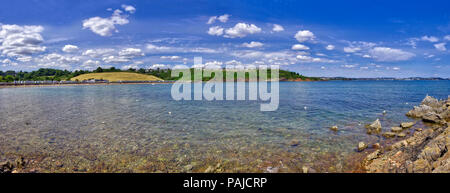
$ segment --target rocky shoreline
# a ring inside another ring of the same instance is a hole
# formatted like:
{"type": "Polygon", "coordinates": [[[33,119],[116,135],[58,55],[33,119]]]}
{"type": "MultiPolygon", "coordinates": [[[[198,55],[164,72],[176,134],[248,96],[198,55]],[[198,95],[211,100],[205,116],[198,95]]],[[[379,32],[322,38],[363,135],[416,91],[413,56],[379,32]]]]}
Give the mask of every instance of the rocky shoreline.
{"type": "MultiPolygon", "coordinates": [[[[370,173],[450,173],[450,154],[448,150],[450,149],[450,97],[445,100],[438,100],[427,95],[419,106],[415,106],[413,110],[409,111],[406,115],[412,118],[418,119],[430,125],[429,129],[415,128],[405,132],[413,132],[412,136],[385,147],[377,146],[374,151],[367,155],[362,164],[364,171],[370,173]]],[[[382,134],[385,138],[397,136],[398,137],[406,136],[404,130],[412,127],[415,123],[403,123],[398,127],[394,127],[389,131],[382,134]]],[[[368,133],[377,132],[381,132],[381,125],[376,121],[367,127],[368,133]]],[[[358,150],[363,151],[368,145],[358,144],[358,150]]]]}

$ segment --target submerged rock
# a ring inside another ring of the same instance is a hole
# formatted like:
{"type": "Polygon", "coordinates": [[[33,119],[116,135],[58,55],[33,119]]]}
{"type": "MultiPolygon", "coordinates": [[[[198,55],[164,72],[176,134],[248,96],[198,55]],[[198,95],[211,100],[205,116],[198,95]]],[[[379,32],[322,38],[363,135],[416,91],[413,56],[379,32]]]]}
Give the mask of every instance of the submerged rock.
{"type": "Polygon", "coordinates": [[[393,132],[397,132],[397,133],[402,131],[403,130],[402,127],[391,127],[391,131],[393,132]]]}
{"type": "Polygon", "coordinates": [[[380,149],[381,147],[380,143],[376,143],[372,145],[372,148],[376,149],[380,149]]]}
{"type": "Polygon", "coordinates": [[[404,137],[406,137],[406,133],[399,133],[398,132],[397,137],[403,138],[404,137]]]}
{"type": "Polygon", "coordinates": [[[300,141],[296,139],[293,139],[292,141],[291,139],[290,146],[294,147],[299,145],[300,143],[300,141]]]}
{"type": "Polygon", "coordinates": [[[338,131],[338,126],[334,126],[330,127],[330,130],[334,131],[338,131]]]}
{"type": "Polygon", "coordinates": [[[368,133],[370,134],[374,133],[378,133],[381,132],[382,127],[380,122],[379,119],[377,119],[371,124],[366,126],[367,130],[368,133]]]}
{"type": "Polygon", "coordinates": [[[382,134],[383,136],[383,137],[387,138],[391,138],[396,136],[396,133],[392,132],[386,132],[382,134]]]}
{"type": "Polygon", "coordinates": [[[358,151],[360,151],[360,152],[365,150],[368,146],[367,144],[363,142],[359,142],[358,147],[358,151]]]}
{"type": "Polygon", "coordinates": [[[400,124],[401,127],[405,129],[410,128],[415,125],[415,122],[404,122],[400,124]]]}

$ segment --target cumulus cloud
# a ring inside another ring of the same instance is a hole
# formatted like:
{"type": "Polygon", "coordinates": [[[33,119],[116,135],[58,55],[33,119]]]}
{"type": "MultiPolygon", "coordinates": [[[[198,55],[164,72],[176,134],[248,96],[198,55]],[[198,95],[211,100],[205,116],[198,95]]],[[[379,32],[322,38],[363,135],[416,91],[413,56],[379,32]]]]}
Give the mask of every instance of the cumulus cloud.
{"type": "Polygon", "coordinates": [[[144,54],[141,49],[135,48],[128,48],[121,50],[118,54],[119,56],[131,58],[137,57],[144,56],[144,54]]]}
{"type": "Polygon", "coordinates": [[[121,7],[126,11],[130,13],[135,13],[136,9],[136,8],[130,5],[128,5],[122,4],[121,7]]]}
{"type": "Polygon", "coordinates": [[[81,59],[77,56],[68,56],[55,53],[52,53],[44,55],[34,59],[37,64],[37,66],[42,67],[53,67],[66,69],[70,69],[72,65],[79,63],[81,59]]]}
{"type": "Polygon", "coordinates": [[[369,49],[369,54],[375,59],[378,61],[403,61],[408,60],[413,57],[415,56],[415,54],[398,49],[391,48],[387,47],[376,47],[370,50],[369,49]]]}
{"type": "Polygon", "coordinates": [[[335,46],[333,45],[327,45],[326,48],[328,50],[334,50],[335,48],[335,46]]]}
{"type": "Polygon", "coordinates": [[[131,59],[127,57],[120,56],[110,55],[112,56],[108,56],[101,59],[106,63],[126,63],[131,62],[131,59]]]}
{"type": "Polygon", "coordinates": [[[437,42],[440,40],[436,37],[432,36],[424,36],[420,38],[422,39],[421,40],[426,41],[433,42],[431,43],[437,42]]]}
{"type": "Polygon", "coordinates": [[[87,56],[94,58],[99,58],[103,57],[108,56],[114,53],[115,51],[114,49],[106,48],[100,48],[98,49],[89,49],[83,52],[82,55],[87,56]]]}
{"type": "Polygon", "coordinates": [[[223,35],[223,33],[224,29],[222,27],[218,26],[213,26],[215,27],[210,27],[207,33],[210,35],[219,36],[223,35]]]}
{"type": "Polygon", "coordinates": [[[253,24],[239,23],[237,23],[234,27],[230,28],[228,28],[225,32],[225,33],[224,37],[231,38],[235,38],[237,37],[241,38],[246,36],[250,34],[260,33],[262,29],[253,24]]]}
{"type": "Polygon", "coordinates": [[[309,47],[302,44],[297,44],[293,45],[291,49],[294,50],[309,50],[310,48],[309,47]]]}
{"type": "Polygon", "coordinates": [[[260,42],[252,41],[249,43],[243,43],[242,45],[243,47],[252,48],[262,47],[264,44],[260,42]]]}
{"type": "Polygon", "coordinates": [[[121,10],[116,9],[113,13],[111,17],[107,18],[98,17],[94,17],[84,20],[83,21],[83,29],[89,29],[93,32],[101,36],[111,36],[114,32],[118,32],[116,25],[124,25],[129,23],[128,16],[129,15],[123,15],[121,10]]]}
{"type": "Polygon", "coordinates": [[[442,51],[446,51],[446,43],[437,43],[439,44],[434,44],[434,46],[437,50],[442,51]]]}
{"type": "Polygon", "coordinates": [[[359,51],[362,49],[359,47],[344,47],[344,52],[349,53],[354,53],[359,51]]]}
{"type": "Polygon", "coordinates": [[[450,41],[450,35],[446,35],[445,37],[444,35],[444,40],[450,41]]]}
{"type": "Polygon", "coordinates": [[[95,60],[88,60],[84,62],[83,63],[80,67],[84,68],[85,69],[93,69],[98,67],[99,65],[100,67],[100,62],[95,60]]]}
{"type": "Polygon", "coordinates": [[[44,52],[47,48],[44,46],[39,46],[44,40],[40,33],[45,29],[41,26],[30,26],[8,25],[0,25],[0,48],[1,54],[11,57],[15,57],[27,55],[31,55],[35,53],[44,52]]]}
{"type": "Polygon", "coordinates": [[[284,31],[284,30],[283,26],[282,26],[278,24],[274,24],[273,27],[272,31],[275,32],[279,32],[284,31]]]}
{"type": "Polygon", "coordinates": [[[160,68],[161,69],[168,68],[168,66],[164,64],[154,64],[148,68],[152,69],[156,69],[160,68]]]}
{"type": "Polygon", "coordinates": [[[72,45],[65,45],[62,49],[62,51],[67,53],[71,53],[75,52],[79,50],[78,46],[72,45]]]}
{"type": "Polygon", "coordinates": [[[199,47],[191,48],[175,47],[159,46],[152,44],[147,44],[146,48],[147,48],[148,51],[156,53],[219,53],[219,51],[214,49],[208,48],[199,47]]]}
{"type": "Polygon", "coordinates": [[[212,24],[217,20],[218,20],[223,23],[225,23],[230,19],[228,18],[232,15],[226,14],[219,16],[214,16],[210,17],[207,23],[208,24],[212,24]]]}
{"type": "Polygon", "coordinates": [[[181,58],[180,56],[162,56],[159,58],[164,59],[177,60],[181,58]]]}
{"type": "Polygon", "coordinates": [[[306,41],[310,41],[315,39],[315,36],[311,31],[307,30],[301,30],[303,31],[299,31],[295,34],[294,38],[298,40],[297,41],[301,43],[306,41]]]}

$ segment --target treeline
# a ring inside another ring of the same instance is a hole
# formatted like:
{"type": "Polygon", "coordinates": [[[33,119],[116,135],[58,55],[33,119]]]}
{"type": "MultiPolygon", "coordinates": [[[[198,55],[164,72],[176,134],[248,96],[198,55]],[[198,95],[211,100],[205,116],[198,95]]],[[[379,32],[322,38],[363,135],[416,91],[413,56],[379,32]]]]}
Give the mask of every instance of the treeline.
{"type": "MultiPolygon", "coordinates": [[[[83,70],[79,70],[73,71],[43,68],[35,71],[27,72],[21,71],[17,72],[13,71],[5,71],[7,72],[0,71],[0,82],[27,81],[67,81],[74,77],[84,74],[91,73],[114,72],[134,72],[142,74],[151,75],[158,77],[164,80],[178,80],[180,77],[171,77],[172,69],[142,69],[135,69],[131,68],[127,70],[115,69],[117,68],[113,67],[106,69],[100,67],[95,70],[91,71],[83,70]]],[[[300,79],[304,80],[308,79],[313,80],[318,80],[318,78],[307,77],[299,74],[299,73],[283,70],[279,70],[279,76],[280,80],[293,80],[300,79]]],[[[207,81],[213,78],[211,77],[204,77],[202,81],[207,81]]],[[[192,78],[193,80],[194,73],[194,69],[190,69],[192,78]]],[[[226,73],[224,69],[223,74],[224,80],[226,77],[226,73]]],[[[245,77],[248,81],[249,75],[247,72],[245,77]]],[[[267,74],[270,79],[270,68],[267,74]]],[[[257,72],[257,76],[259,79],[259,69],[257,72]]],[[[237,78],[237,74],[235,74],[235,79],[237,78]]]]}

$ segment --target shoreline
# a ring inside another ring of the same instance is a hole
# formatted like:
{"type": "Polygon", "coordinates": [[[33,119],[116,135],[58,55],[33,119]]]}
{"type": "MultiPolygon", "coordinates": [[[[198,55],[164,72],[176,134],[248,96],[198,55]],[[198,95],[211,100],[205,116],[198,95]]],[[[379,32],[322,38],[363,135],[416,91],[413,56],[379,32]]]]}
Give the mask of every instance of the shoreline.
{"type": "MultiPolygon", "coordinates": [[[[406,116],[418,119],[423,122],[430,124],[430,128],[425,129],[409,127],[407,132],[413,132],[412,136],[385,147],[380,146],[367,155],[361,164],[364,171],[368,173],[450,173],[450,97],[445,100],[438,100],[427,95],[420,105],[406,113],[406,116]]],[[[394,134],[394,127],[392,132],[384,132],[394,134]]],[[[406,126],[402,122],[401,127],[406,126]]]]}

